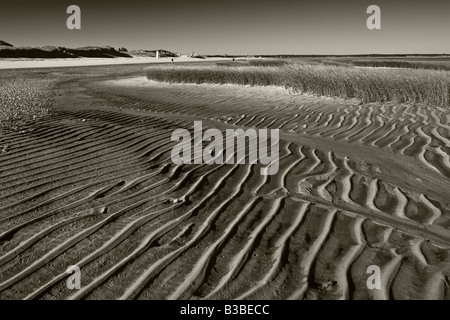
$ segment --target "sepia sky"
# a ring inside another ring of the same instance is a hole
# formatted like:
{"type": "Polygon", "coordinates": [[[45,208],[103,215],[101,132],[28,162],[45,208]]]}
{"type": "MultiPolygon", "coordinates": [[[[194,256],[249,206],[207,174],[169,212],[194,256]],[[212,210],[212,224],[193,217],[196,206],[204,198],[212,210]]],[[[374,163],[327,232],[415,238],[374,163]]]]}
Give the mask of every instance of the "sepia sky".
{"type": "Polygon", "coordinates": [[[72,47],[92,45],[107,45],[132,49],[165,49],[179,53],[224,54],[355,54],[378,53],[450,53],[450,0],[316,0],[312,1],[292,0],[220,0],[195,0],[175,1],[133,0],[121,1],[51,0],[31,1],[15,0],[0,2],[0,39],[17,46],[35,46],[54,45],[72,47]],[[66,9],[71,3],[81,7],[81,30],[68,30],[66,26],[66,9]],[[366,12],[367,7],[374,4],[381,8],[381,30],[367,30],[366,21],[369,16],[366,12]]]}

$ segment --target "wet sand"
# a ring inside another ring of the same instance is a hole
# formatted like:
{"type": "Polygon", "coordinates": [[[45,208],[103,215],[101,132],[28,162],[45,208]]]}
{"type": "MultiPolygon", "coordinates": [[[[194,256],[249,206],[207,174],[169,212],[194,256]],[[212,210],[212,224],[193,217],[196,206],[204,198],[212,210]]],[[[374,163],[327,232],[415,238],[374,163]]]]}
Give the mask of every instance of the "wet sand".
{"type": "Polygon", "coordinates": [[[83,77],[93,72],[85,68],[71,81],[61,82],[52,105],[52,116],[36,122],[23,131],[1,135],[0,145],[8,145],[8,151],[0,154],[0,298],[67,299],[449,299],[450,193],[450,113],[446,109],[429,106],[388,103],[360,104],[356,101],[294,95],[281,88],[242,87],[231,85],[172,85],[147,81],[143,75],[133,73],[131,78],[83,77]],[[280,130],[280,168],[275,176],[261,176],[261,164],[174,165],[169,155],[175,143],[169,139],[176,128],[192,129],[193,122],[199,119],[205,128],[267,128],[280,130]],[[66,287],[68,265],[78,265],[82,271],[82,289],[74,292],[66,287]],[[372,265],[381,267],[381,290],[370,290],[367,286],[367,268],[372,265]]]}

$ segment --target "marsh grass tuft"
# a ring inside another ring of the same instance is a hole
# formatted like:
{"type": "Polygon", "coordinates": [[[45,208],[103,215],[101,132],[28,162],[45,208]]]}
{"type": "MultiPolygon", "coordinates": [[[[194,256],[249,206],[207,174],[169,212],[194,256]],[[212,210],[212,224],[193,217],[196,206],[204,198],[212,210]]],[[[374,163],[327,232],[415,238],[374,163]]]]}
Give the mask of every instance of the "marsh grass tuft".
{"type": "Polygon", "coordinates": [[[422,103],[439,106],[449,106],[450,72],[437,70],[411,69],[392,69],[360,68],[348,66],[317,64],[287,63],[282,65],[272,66],[250,65],[222,66],[218,65],[210,66],[153,66],[146,69],[147,79],[172,83],[193,83],[230,84],[260,86],[281,86],[295,93],[303,93],[323,96],[360,99],[361,102],[385,102],[390,101],[414,103],[422,103]]]}

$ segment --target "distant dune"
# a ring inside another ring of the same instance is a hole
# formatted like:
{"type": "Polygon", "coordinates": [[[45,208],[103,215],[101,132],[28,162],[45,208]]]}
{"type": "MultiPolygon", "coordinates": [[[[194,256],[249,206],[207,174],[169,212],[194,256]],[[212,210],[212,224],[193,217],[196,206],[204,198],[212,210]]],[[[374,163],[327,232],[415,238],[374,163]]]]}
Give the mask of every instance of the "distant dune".
{"type": "Polygon", "coordinates": [[[12,47],[14,46],[6,42],[0,40],[0,46],[5,46],[12,47]]]}
{"type": "Polygon", "coordinates": [[[77,48],[69,48],[53,46],[35,47],[15,47],[3,41],[0,41],[0,58],[80,58],[84,57],[93,58],[106,58],[127,57],[131,57],[127,52],[120,52],[113,48],[108,46],[104,47],[92,46],[77,48]]]}
{"type": "Polygon", "coordinates": [[[160,49],[158,50],[138,50],[130,51],[129,54],[135,57],[156,57],[156,52],[159,51],[159,57],[176,57],[179,55],[178,54],[165,50],[160,49]]]}

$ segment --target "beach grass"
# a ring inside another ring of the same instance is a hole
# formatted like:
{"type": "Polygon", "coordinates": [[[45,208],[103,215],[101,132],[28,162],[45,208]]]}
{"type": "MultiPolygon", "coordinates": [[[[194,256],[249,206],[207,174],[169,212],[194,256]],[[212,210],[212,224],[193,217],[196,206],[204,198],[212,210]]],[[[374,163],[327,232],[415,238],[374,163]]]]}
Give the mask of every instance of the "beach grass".
{"type": "Polygon", "coordinates": [[[285,63],[278,65],[251,65],[223,66],[219,65],[207,66],[169,66],[159,65],[146,68],[147,79],[172,83],[190,83],[231,84],[257,86],[281,86],[294,93],[343,98],[355,98],[363,102],[381,102],[394,101],[402,103],[424,103],[429,105],[444,106],[449,106],[450,75],[448,71],[422,69],[364,68],[350,66],[298,63],[285,63]]]}

